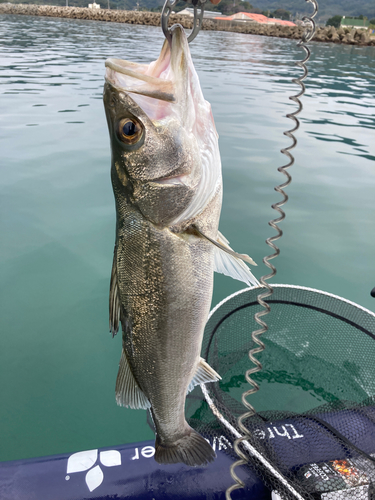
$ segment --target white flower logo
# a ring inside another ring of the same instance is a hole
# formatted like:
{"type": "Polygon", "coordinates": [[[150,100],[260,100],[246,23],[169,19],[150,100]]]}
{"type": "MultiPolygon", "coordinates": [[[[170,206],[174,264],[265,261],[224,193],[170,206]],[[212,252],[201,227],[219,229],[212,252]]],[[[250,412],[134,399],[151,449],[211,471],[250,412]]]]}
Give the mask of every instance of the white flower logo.
{"type": "MultiPolygon", "coordinates": [[[[98,450],[88,450],[73,454],[69,457],[67,465],[67,474],[84,471],[88,470],[85,479],[87,485],[90,491],[91,492],[99,486],[103,482],[104,476],[102,469],[99,465],[94,466],[98,458],[98,450]]],[[[109,450],[107,451],[103,451],[99,453],[99,460],[103,466],[110,467],[121,465],[121,455],[119,451],[115,450],[109,450]]],[[[65,479],[69,479],[68,475],[65,479]]]]}

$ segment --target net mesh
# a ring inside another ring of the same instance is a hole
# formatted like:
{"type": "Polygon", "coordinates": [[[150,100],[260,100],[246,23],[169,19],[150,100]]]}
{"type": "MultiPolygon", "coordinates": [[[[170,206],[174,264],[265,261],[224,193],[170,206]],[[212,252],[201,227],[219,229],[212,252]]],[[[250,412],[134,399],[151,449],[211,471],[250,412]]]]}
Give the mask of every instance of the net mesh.
{"type": "MultiPolygon", "coordinates": [[[[263,366],[262,370],[252,376],[261,389],[248,400],[258,412],[244,422],[249,432],[246,446],[240,445],[249,463],[241,468],[250,467],[274,493],[274,498],[289,499],[355,500],[375,499],[373,487],[375,483],[375,385],[374,366],[375,356],[375,314],[344,299],[316,290],[284,285],[274,285],[274,293],[268,300],[272,311],[265,317],[269,330],[261,336],[266,349],[257,356],[263,366]]],[[[236,436],[237,418],[245,412],[240,396],[250,388],[245,378],[245,371],[252,367],[247,352],[254,347],[250,333],[259,327],[254,319],[254,313],[262,309],[257,302],[258,288],[244,290],[228,298],[213,310],[207,323],[202,349],[202,356],[222,377],[222,381],[206,385],[208,396],[217,411],[215,415],[205,400],[200,389],[196,388],[187,399],[186,412],[190,425],[210,439],[218,449],[237,457],[232,449],[236,436]]]]}

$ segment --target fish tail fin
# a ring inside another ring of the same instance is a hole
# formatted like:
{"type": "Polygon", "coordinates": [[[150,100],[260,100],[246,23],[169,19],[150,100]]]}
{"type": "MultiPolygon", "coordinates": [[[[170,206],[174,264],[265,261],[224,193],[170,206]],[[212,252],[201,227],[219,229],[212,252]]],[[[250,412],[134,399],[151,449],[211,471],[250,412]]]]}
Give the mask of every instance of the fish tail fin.
{"type": "Polygon", "coordinates": [[[198,433],[196,431],[189,427],[187,434],[172,444],[163,444],[158,436],[156,437],[155,448],[155,460],[159,463],[164,464],[183,463],[189,466],[204,466],[211,462],[216,458],[216,454],[209,443],[198,433]]]}

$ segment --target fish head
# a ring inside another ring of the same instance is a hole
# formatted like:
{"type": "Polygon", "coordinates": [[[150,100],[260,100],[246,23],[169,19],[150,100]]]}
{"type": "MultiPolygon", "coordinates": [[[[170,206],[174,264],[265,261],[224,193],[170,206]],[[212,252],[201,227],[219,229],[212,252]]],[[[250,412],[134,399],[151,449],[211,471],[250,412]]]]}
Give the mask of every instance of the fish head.
{"type": "Polygon", "coordinates": [[[141,64],[110,58],[106,62],[106,82],[104,90],[104,102],[110,135],[112,152],[112,180],[116,197],[124,197],[138,208],[144,217],[156,224],[164,226],[182,223],[196,216],[204,207],[213,194],[216,186],[221,179],[221,168],[217,134],[209,103],[204,99],[192,61],[185,33],[181,26],[175,25],[172,29],[172,44],[165,41],[158,59],[150,64],[141,64]]]}

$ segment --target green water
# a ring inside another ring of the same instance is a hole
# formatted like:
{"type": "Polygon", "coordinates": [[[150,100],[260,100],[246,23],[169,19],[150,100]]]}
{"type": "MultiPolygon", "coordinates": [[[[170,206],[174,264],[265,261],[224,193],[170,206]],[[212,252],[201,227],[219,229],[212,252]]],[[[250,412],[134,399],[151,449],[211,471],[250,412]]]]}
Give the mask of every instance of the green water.
{"type": "MultiPolygon", "coordinates": [[[[114,398],[114,387],[121,346],[120,338],[111,339],[108,333],[108,291],[114,240],[115,212],[109,175],[110,155],[107,127],[101,100],[105,59],[111,55],[145,63],[157,57],[163,38],[159,28],[15,16],[0,16],[0,58],[1,226],[0,461],[114,445],[152,438],[144,412],[117,408],[114,398]]],[[[312,44],[312,57],[294,164],[282,242],[276,282],[308,286],[335,293],[374,311],[375,301],[369,294],[375,283],[375,202],[375,120],[375,48],[321,44],[312,44]]],[[[202,32],[190,47],[205,96],[211,102],[220,138],[225,194],[220,228],[237,251],[249,253],[260,265],[254,272],[259,277],[266,272],[261,259],[270,252],[264,242],[273,232],[267,223],[275,214],[269,206],[280,198],[272,189],[284,179],[275,169],[287,162],[278,150],[290,143],[283,133],[292,123],[284,116],[296,108],[287,97],[296,90],[290,79],[299,73],[292,63],[303,55],[293,41],[218,32],[202,32]]],[[[214,304],[243,286],[223,276],[215,277],[214,304]]]]}

